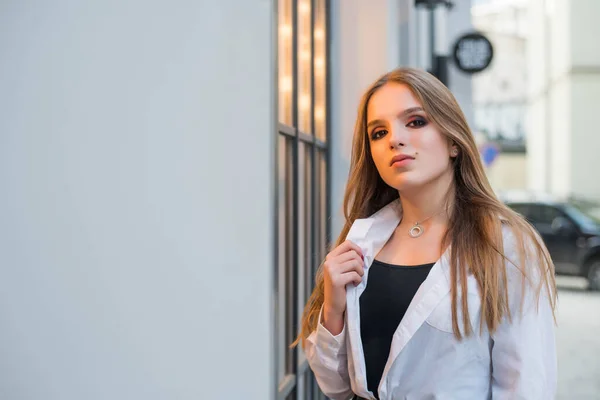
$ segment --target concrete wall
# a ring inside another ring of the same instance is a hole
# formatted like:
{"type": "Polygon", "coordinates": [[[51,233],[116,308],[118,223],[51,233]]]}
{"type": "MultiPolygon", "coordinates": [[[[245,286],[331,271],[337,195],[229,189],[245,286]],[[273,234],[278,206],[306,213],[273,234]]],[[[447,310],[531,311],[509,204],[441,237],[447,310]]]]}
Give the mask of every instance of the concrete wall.
{"type": "MultiPolygon", "coordinates": [[[[571,191],[576,194],[592,198],[600,202],[600,179],[597,174],[598,168],[598,157],[600,153],[600,114],[598,110],[598,102],[600,98],[600,65],[597,73],[581,73],[574,75],[572,79],[570,99],[572,106],[570,110],[572,143],[569,149],[570,163],[571,167],[568,171],[571,191]]],[[[600,35],[600,28],[597,33],[600,35]]]]}
{"type": "Polygon", "coordinates": [[[232,0],[209,3],[180,0],[168,2],[131,0],[78,2],[59,0],[53,2],[8,0],[0,3],[0,188],[0,321],[0,398],[14,400],[50,400],[271,398],[274,385],[271,368],[272,174],[273,144],[272,2],[232,0]]]}
{"type": "Polygon", "coordinates": [[[529,187],[562,195],[570,194],[600,200],[600,183],[594,176],[596,158],[600,148],[600,136],[596,132],[596,127],[600,125],[600,117],[596,104],[600,94],[600,53],[597,42],[600,32],[600,25],[596,22],[600,11],[600,3],[593,0],[570,1],[566,0],[532,0],[530,12],[531,26],[529,38],[529,97],[528,142],[529,154],[529,187]]]}
{"type": "Polygon", "coordinates": [[[523,190],[527,188],[527,184],[526,153],[501,153],[491,166],[487,168],[486,172],[491,184],[496,192],[518,189],[523,190]]]}
{"type": "Polygon", "coordinates": [[[528,32],[526,49],[528,70],[528,103],[525,126],[527,134],[526,138],[529,151],[527,159],[528,181],[527,187],[537,191],[547,190],[549,186],[549,174],[548,170],[549,160],[549,142],[547,133],[549,122],[546,118],[549,98],[549,64],[546,60],[548,41],[545,25],[546,14],[543,0],[531,0],[529,8],[529,16],[530,28],[528,32]]]}
{"type": "Polygon", "coordinates": [[[572,192],[579,195],[589,197],[600,201],[600,180],[595,173],[597,169],[597,160],[600,153],[600,114],[598,110],[598,102],[600,98],[600,47],[598,41],[600,34],[600,24],[598,20],[600,13],[600,2],[593,0],[580,0],[570,2],[571,11],[569,21],[571,28],[570,46],[572,59],[571,64],[571,95],[569,99],[571,103],[570,114],[572,142],[570,153],[572,167],[569,178],[572,192]]]}

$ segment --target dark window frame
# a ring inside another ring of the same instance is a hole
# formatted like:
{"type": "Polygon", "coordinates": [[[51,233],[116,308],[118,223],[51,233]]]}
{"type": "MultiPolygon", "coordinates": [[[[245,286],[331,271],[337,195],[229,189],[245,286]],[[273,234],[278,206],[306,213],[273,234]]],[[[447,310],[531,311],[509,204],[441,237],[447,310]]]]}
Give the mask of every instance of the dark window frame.
{"type": "MultiPolygon", "coordinates": [[[[329,0],[311,0],[310,31],[310,72],[311,88],[310,117],[311,133],[299,130],[298,73],[298,7],[301,0],[288,0],[292,7],[291,18],[292,43],[291,48],[292,77],[291,94],[292,125],[281,123],[279,117],[279,53],[275,59],[277,84],[274,110],[277,120],[274,145],[275,158],[274,179],[275,188],[274,239],[274,283],[273,290],[274,310],[274,370],[276,377],[276,398],[281,400],[302,399],[325,399],[319,388],[300,347],[289,348],[299,330],[299,321],[302,309],[314,286],[314,277],[330,240],[330,174],[330,95],[330,51],[329,47],[330,29],[330,4],[329,0]],[[323,17],[325,49],[324,59],[325,67],[324,75],[325,95],[324,113],[325,123],[325,142],[316,136],[315,117],[315,23],[316,7],[320,1],[324,4],[323,17]],[[280,146],[282,139],[286,150],[281,151],[280,146]]],[[[275,4],[275,23],[279,28],[278,0],[275,4]]],[[[279,38],[277,38],[275,48],[279,49],[279,38]]]]}

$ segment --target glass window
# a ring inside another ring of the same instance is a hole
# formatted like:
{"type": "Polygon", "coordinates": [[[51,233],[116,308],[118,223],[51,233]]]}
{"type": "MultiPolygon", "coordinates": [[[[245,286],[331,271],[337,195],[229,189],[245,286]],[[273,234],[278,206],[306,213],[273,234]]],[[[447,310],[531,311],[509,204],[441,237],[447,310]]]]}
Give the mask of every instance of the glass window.
{"type": "Polygon", "coordinates": [[[311,68],[312,60],[312,5],[310,0],[298,0],[297,25],[298,29],[297,42],[297,46],[298,54],[297,58],[298,74],[298,129],[303,132],[308,133],[312,133],[312,72],[311,68]]]}
{"type": "Polygon", "coordinates": [[[278,146],[276,180],[277,206],[276,219],[277,237],[276,250],[275,325],[276,332],[275,355],[279,398],[298,400],[312,400],[324,398],[319,390],[300,347],[290,349],[290,345],[298,334],[302,310],[314,286],[315,272],[325,254],[327,231],[327,183],[328,153],[326,139],[327,102],[326,97],[327,77],[326,70],[327,20],[326,16],[327,0],[278,0],[278,110],[279,128],[276,133],[278,146]]]}
{"type": "Polygon", "coordinates": [[[314,245],[314,230],[316,229],[315,222],[315,217],[313,209],[313,192],[312,183],[314,179],[313,175],[313,153],[308,146],[305,150],[306,163],[305,164],[305,180],[304,184],[306,189],[305,198],[306,212],[305,216],[306,230],[304,251],[306,263],[305,278],[305,285],[304,290],[306,294],[306,299],[308,299],[313,286],[313,267],[315,254],[314,245]]]}
{"type": "MultiPolygon", "coordinates": [[[[278,142],[278,166],[277,189],[278,201],[278,223],[277,274],[278,288],[276,308],[276,316],[278,328],[276,333],[278,342],[283,343],[287,340],[285,325],[286,327],[286,296],[287,266],[288,254],[287,237],[288,225],[287,216],[289,212],[288,205],[289,204],[288,197],[289,185],[287,181],[288,159],[287,155],[288,139],[284,136],[280,136],[278,142]]],[[[277,353],[277,377],[278,381],[282,381],[287,373],[286,368],[286,350],[281,347],[277,353]]]]}
{"type": "Polygon", "coordinates": [[[297,240],[298,248],[297,260],[298,266],[296,280],[297,278],[297,314],[298,324],[300,323],[301,315],[306,299],[306,282],[307,276],[305,272],[308,262],[306,255],[306,249],[308,244],[306,240],[307,228],[307,219],[306,215],[307,199],[306,200],[307,187],[310,186],[310,181],[307,181],[306,170],[306,144],[300,143],[300,148],[298,152],[298,166],[297,170],[299,183],[297,196],[298,206],[298,210],[297,214],[298,220],[297,240]]]}
{"type": "Polygon", "coordinates": [[[319,211],[320,219],[320,223],[321,241],[319,244],[320,255],[322,260],[326,256],[327,242],[327,191],[326,189],[328,184],[327,179],[327,164],[326,157],[324,152],[320,152],[320,174],[319,181],[320,185],[319,189],[320,199],[320,213],[319,211]]]}
{"type": "Polygon", "coordinates": [[[534,223],[543,224],[552,224],[555,218],[559,216],[562,216],[562,212],[555,207],[544,205],[531,205],[529,213],[531,219],[534,223]]]}
{"type": "Polygon", "coordinates": [[[528,205],[526,204],[508,204],[509,207],[519,214],[526,218],[528,218],[528,205]]]}
{"type": "Polygon", "coordinates": [[[314,114],[315,134],[318,139],[322,141],[326,141],[326,120],[325,116],[326,100],[326,54],[325,15],[325,0],[317,0],[315,10],[314,47],[314,76],[315,80],[314,89],[314,95],[315,103],[314,114]]]}
{"type": "Polygon", "coordinates": [[[575,221],[576,221],[579,226],[585,230],[596,230],[600,229],[600,219],[596,216],[588,209],[571,205],[566,205],[565,208],[566,213],[575,221]]]}
{"type": "Polygon", "coordinates": [[[279,21],[278,34],[278,58],[279,86],[278,97],[279,95],[279,121],[288,125],[293,125],[292,93],[293,85],[292,56],[293,42],[292,13],[292,0],[279,0],[278,5],[278,17],[279,21]]]}

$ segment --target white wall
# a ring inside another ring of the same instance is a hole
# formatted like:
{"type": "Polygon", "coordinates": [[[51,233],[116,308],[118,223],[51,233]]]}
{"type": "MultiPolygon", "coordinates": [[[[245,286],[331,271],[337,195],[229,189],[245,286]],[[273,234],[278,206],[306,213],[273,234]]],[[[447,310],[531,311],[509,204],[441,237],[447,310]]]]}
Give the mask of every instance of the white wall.
{"type": "Polygon", "coordinates": [[[570,193],[569,170],[569,148],[571,139],[570,120],[570,78],[569,73],[570,65],[569,24],[565,15],[569,15],[569,0],[531,0],[529,9],[530,27],[527,41],[528,61],[528,69],[529,105],[527,114],[528,178],[528,187],[535,190],[541,190],[563,195],[570,193]]]}
{"type": "Polygon", "coordinates": [[[527,188],[526,153],[501,153],[490,167],[488,167],[486,173],[495,191],[498,192],[513,190],[523,190],[527,188]]]}
{"type": "Polygon", "coordinates": [[[271,230],[272,110],[273,79],[271,53],[272,2],[239,0],[208,2],[178,0],[167,2],[133,0],[76,2],[65,0],[48,1],[6,1],[0,3],[0,188],[0,320],[0,398],[16,400],[271,398],[271,308],[272,234],[271,230]]]}
{"type": "Polygon", "coordinates": [[[579,0],[570,2],[571,10],[569,21],[572,31],[570,39],[571,57],[571,91],[569,99],[571,103],[570,114],[572,142],[570,153],[572,164],[569,177],[573,193],[600,201],[600,181],[596,175],[598,154],[600,153],[600,135],[598,129],[600,125],[600,114],[598,110],[598,102],[600,98],[600,47],[598,39],[600,35],[600,25],[598,19],[600,15],[600,2],[593,0],[579,0]]]}
{"type": "Polygon", "coordinates": [[[527,162],[528,180],[527,187],[536,191],[548,190],[549,186],[548,178],[549,178],[548,168],[550,156],[548,132],[550,122],[547,118],[550,86],[548,84],[549,65],[546,61],[547,36],[545,30],[545,23],[546,13],[543,0],[530,0],[528,16],[530,25],[526,42],[527,63],[528,67],[527,73],[528,79],[528,105],[526,115],[527,148],[528,146],[527,162]]]}
{"type": "Polygon", "coordinates": [[[571,9],[566,24],[571,27],[571,31],[570,42],[572,58],[572,65],[579,67],[587,67],[597,72],[600,67],[600,47],[598,42],[598,38],[600,33],[600,27],[598,19],[600,16],[600,2],[596,0],[579,0],[568,2],[571,9]]]}
{"type": "Polygon", "coordinates": [[[531,0],[531,25],[529,40],[529,75],[531,79],[529,84],[530,106],[528,116],[529,138],[529,187],[563,195],[570,194],[600,200],[600,184],[594,175],[596,157],[600,148],[600,136],[594,131],[600,124],[600,115],[597,111],[597,100],[600,95],[600,52],[597,39],[600,35],[600,27],[597,20],[600,10],[600,3],[594,0],[569,1],[565,0],[531,0]],[[543,17],[547,17],[545,27],[543,17]]]}
{"type": "Polygon", "coordinates": [[[598,175],[598,156],[600,152],[600,114],[598,110],[598,102],[600,98],[600,66],[597,74],[580,74],[573,76],[571,88],[571,98],[572,106],[570,111],[571,121],[572,144],[569,153],[572,167],[568,170],[571,189],[575,194],[600,201],[600,179],[598,175]]]}
{"type": "Polygon", "coordinates": [[[551,88],[549,100],[550,101],[549,128],[546,132],[551,143],[549,148],[550,160],[548,167],[550,169],[549,180],[549,191],[560,196],[566,196],[570,194],[572,190],[570,177],[572,168],[573,167],[571,149],[573,143],[572,118],[572,103],[570,103],[571,81],[568,77],[554,82],[551,88]]]}

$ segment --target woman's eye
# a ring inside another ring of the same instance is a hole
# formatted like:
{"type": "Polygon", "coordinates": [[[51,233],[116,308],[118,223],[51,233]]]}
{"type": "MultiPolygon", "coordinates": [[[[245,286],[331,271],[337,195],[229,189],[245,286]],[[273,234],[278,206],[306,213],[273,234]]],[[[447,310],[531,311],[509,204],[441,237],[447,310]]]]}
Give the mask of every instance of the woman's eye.
{"type": "Polygon", "coordinates": [[[407,127],[411,127],[418,128],[427,125],[427,121],[421,118],[418,118],[411,121],[407,124],[407,127]]]}
{"type": "Polygon", "coordinates": [[[379,129],[372,132],[371,136],[372,140],[376,140],[383,137],[387,134],[387,130],[383,129],[379,129]]]}

